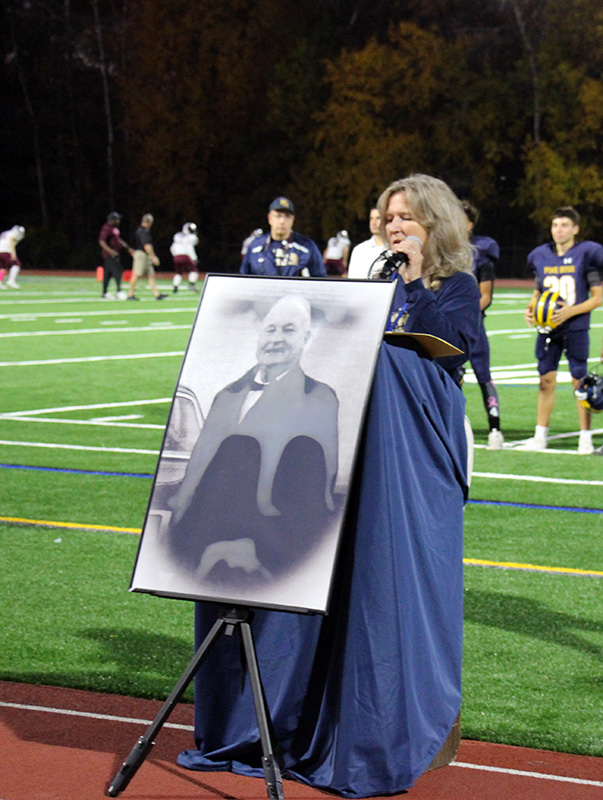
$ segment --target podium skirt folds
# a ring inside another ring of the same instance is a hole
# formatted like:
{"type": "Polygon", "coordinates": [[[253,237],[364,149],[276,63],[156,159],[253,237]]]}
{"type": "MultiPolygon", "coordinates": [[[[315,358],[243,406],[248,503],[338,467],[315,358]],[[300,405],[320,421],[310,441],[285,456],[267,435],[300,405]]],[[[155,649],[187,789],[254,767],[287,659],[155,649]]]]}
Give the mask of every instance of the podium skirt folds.
{"type": "MultiPolygon", "coordinates": [[[[350,798],[394,794],[409,788],[431,763],[449,735],[460,711],[463,607],[463,509],[467,494],[467,450],[463,394],[441,367],[411,351],[384,342],[380,352],[348,508],[329,614],[312,616],[265,610],[255,610],[252,626],[259,666],[274,727],[275,749],[282,757],[283,776],[350,798]]],[[[222,770],[263,777],[261,746],[249,680],[244,674],[237,637],[219,637],[197,674],[195,690],[195,749],[181,752],[177,763],[194,770],[222,770]]],[[[199,646],[218,616],[214,605],[196,604],[196,639],[199,646]]]]}

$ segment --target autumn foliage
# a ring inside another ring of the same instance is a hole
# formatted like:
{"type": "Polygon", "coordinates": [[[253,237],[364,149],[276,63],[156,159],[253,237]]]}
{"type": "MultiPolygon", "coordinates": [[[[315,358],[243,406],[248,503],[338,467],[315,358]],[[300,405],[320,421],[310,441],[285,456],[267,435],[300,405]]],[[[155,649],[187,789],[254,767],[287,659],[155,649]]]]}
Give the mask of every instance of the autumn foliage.
{"type": "Polygon", "coordinates": [[[19,222],[40,233],[40,247],[31,237],[30,259],[49,266],[47,252],[75,267],[88,262],[98,228],[110,208],[120,208],[131,230],[145,210],[154,212],[160,248],[187,219],[197,221],[208,269],[236,270],[241,240],[256,226],[265,226],[266,207],[275,194],[291,194],[298,208],[296,227],[322,244],[336,229],[347,228],[355,240],[365,237],[368,208],[388,182],[414,170],[438,174],[482,209],[482,225],[506,247],[525,250],[542,240],[552,206],[573,202],[584,215],[583,233],[603,240],[603,11],[598,0],[481,0],[475,3],[445,0],[430,5],[414,0],[366,3],[356,0],[230,0],[226,2],[162,0],[4,0],[0,30],[4,74],[0,94],[5,112],[0,125],[3,183],[0,228],[19,222]]]}

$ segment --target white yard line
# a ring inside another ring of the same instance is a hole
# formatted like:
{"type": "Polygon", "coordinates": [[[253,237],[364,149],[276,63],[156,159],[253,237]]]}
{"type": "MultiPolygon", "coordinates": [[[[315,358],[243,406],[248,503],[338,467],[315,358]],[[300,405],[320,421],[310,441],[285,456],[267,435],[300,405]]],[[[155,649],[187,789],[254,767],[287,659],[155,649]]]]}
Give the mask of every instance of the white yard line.
{"type": "Polygon", "coordinates": [[[505,473],[485,472],[473,472],[471,476],[483,478],[506,480],[521,481],[539,483],[545,483],[561,485],[603,486],[603,480],[592,480],[574,479],[554,478],[530,475],[521,475],[505,473]]]}
{"type": "Polygon", "coordinates": [[[95,404],[77,405],[25,410],[0,414],[0,419],[22,422],[28,422],[93,426],[158,430],[165,430],[165,424],[139,423],[120,421],[125,419],[140,418],[140,415],[132,415],[105,419],[97,416],[87,419],[80,419],[49,417],[40,417],[41,414],[52,414],[76,411],[90,411],[102,409],[123,408],[133,409],[140,406],[161,404],[165,405],[172,402],[172,397],[133,401],[125,401],[95,404]]]}
{"type": "Polygon", "coordinates": [[[76,445],[52,443],[24,441],[10,440],[0,440],[0,445],[23,447],[29,447],[47,449],[89,451],[106,453],[137,454],[157,456],[161,453],[159,450],[140,449],[136,448],[108,447],[85,445],[76,445]]]}
{"type": "MultiPolygon", "coordinates": [[[[185,313],[189,314],[195,309],[190,306],[175,308],[162,306],[156,309],[151,312],[148,308],[131,308],[129,304],[127,307],[121,306],[117,309],[102,308],[97,310],[78,312],[78,317],[107,316],[131,316],[143,314],[148,315],[149,313],[158,314],[185,313]]],[[[0,314],[0,320],[6,319],[14,322],[27,321],[44,318],[54,318],[59,319],[63,318],[72,319],[74,316],[73,312],[58,312],[48,312],[32,313],[28,312],[24,314],[17,312],[0,314]]]]}
{"type": "Polygon", "coordinates": [[[0,417],[17,417],[23,415],[42,414],[82,410],[127,407],[168,403],[172,401],[171,397],[168,398],[161,398],[142,400],[137,400],[113,402],[93,404],[75,405],[45,408],[33,409],[14,412],[7,412],[4,414],[0,414],[0,417]]]}
{"type": "MultiPolygon", "coordinates": [[[[144,327],[112,328],[102,327],[98,328],[69,330],[41,331],[28,331],[20,332],[0,333],[0,339],[15,338],[45,337],[52,336],[78,335],[108,333],[121,335],[125,332],[138,332],[158,331],[158,326],[149,325],[144,327]]],[[[191,324],[185,325],[171,325],[169,330],[191,330],[191,324]]]]}
{"type": "Polygon", "coordinates": [[[0,362],[0,367],[29,366],[38,366],[62,364],[98,362],[108,361],[131,360],[136,360],[150,358],[183,357],[185,351],[170,351],[164,352],[141,354],[130,354],[106,356],[98,356],[71,358],[30,360],[22,361],[0,362]]]}
{"type": "Polygon", "coordinates": [[[166,425],[153,424],[116,422],[106,422],[96,418],[88,420],[82,420],[66,418],[40,418],[32,416],[8,416],[0,415],[0,419],[10,419],[11,421],[60,424],[67,424],[72,425],[123,428],[145,429],[156,430],[164,430],[166,425]]]}

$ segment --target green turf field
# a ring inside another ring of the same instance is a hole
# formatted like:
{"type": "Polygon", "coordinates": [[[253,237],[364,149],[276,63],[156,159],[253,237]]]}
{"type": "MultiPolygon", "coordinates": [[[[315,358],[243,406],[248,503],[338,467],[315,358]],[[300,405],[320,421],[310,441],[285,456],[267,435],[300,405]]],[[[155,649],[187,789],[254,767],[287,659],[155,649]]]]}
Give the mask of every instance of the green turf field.
{"type": "MultiPolygon", "coordinates": [[[[159,303],[141,286],[139,303],[100,300],[100,286],[94,278],[42,278],[23,274],[20,290],[0,292],[1,466],[0,525],[3,543],[0,679],[42,683],[165,698],[184,668],[192,653],[192,603],[127,592],[168,411],[200,296],[184,290],[159,303]]],[[[569,379],[563,364],[552,423],[550,449],[542,453],[523,452],[512,447],[533,433],[537,387],[532,332],[526,329],[522,313],[531,291],[499,289],[487,319],[495,380],[499,390],[506,447],[501,453],[484,450],[488,430],[479,390],[468,373],[464,389],[477,444],[470,504],[466,508],[465,553],[466,618],[462,733],[465,737],[603,756],[603,457],[577,455],[577,417],[569,379]]],[[[598,309],[592,317],[591,365],[598,363],[603,331],[603,309],[598,309]]],[[[593,417],[595,447],[603,444],[603,417],[593,417]]]]}

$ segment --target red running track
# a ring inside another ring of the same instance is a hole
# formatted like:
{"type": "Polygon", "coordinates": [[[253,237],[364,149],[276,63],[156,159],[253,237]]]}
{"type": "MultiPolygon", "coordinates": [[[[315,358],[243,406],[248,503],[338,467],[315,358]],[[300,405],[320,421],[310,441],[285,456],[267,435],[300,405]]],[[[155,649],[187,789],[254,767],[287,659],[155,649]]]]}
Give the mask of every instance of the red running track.
{"type": "MultiPolygon", "coordinates": [[[[140,735],[144,734],[162,704],[153,701],[67,689],[5,682],[0,684],[0,800],[100,800],[140,735]]],[[[599,800],[603,797],[603,758],[586,757],[462,740],[456,763],[424,774],[405,795],[410,800],[599,800]]],[[[125,800],[267,800],[266,784],[262,779],[245,778],[222,772],[190,772],[178,766],[174,761],[181,750],[192,746],[192,705],[180,703],[158,735],[156,744],[120,796],[125,800]]],[[[284,781],[284,800],[324,800],[333,796],[290,781],[284,781]]]]}

